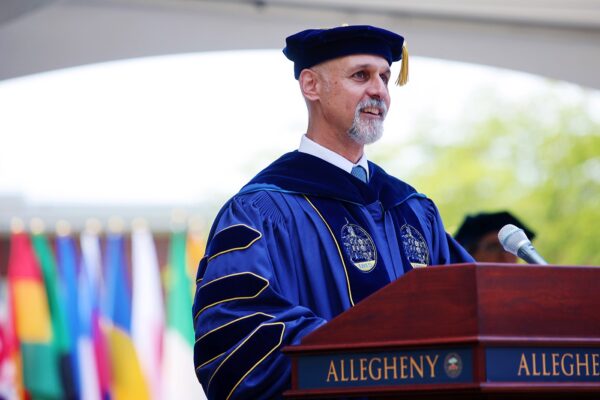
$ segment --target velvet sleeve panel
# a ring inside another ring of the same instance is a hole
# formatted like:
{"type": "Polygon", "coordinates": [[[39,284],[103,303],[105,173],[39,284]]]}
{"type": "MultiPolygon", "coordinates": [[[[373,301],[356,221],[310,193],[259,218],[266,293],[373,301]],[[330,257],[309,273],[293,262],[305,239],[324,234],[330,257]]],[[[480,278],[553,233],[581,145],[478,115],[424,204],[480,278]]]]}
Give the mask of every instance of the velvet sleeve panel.
{"type": "Polygon", "coordinates": [[[197,374],[209,399],[253,399],[277,397],[290,386],[290,362],[280,351],[284,346],[298,343],[302,337],[326,322],[308,308],[300,305],[296,294],[298,282],[293,275],[293,241],[298,239],[290,236],[289,220],[285,210],[264,192],[249,195],[237,196],[228,203],[215,222],[215,226],[199,269],[193,309],[196,341],[194,349],[194,358],[197,374]]]}

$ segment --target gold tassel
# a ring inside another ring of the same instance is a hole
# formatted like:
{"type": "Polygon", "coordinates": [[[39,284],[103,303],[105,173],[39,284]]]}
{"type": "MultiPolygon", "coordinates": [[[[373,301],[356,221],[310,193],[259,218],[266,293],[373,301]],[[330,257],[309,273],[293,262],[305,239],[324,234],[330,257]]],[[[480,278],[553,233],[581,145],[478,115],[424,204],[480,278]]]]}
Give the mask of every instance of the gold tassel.
{"type": "Polygon", "coordinates": [[[401,86],[405,85],[408,81],[408,74],[409,70],[408,59],[408,51],[406,45],[404,44],[402,48],[401,66],[399,75],[396,81],[396,85],[401,86]]]}

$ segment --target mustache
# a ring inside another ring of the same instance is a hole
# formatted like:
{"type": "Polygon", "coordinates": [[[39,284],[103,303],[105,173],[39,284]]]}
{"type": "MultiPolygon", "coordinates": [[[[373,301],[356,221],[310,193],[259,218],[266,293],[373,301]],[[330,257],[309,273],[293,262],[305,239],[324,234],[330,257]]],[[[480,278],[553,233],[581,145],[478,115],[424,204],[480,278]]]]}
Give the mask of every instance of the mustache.
{"type": "Polygon", "coordinates": [[[382,110],[383,117],[387,116],[387,111],[388,111],[386,103],[382,100],[380,99],[370,98],[365,100],[364,100],[359,103],[356,108],[356,114],[360,113],[360,111],[366,108],[370,107],[374,107],[378,108],[382,110]]]}

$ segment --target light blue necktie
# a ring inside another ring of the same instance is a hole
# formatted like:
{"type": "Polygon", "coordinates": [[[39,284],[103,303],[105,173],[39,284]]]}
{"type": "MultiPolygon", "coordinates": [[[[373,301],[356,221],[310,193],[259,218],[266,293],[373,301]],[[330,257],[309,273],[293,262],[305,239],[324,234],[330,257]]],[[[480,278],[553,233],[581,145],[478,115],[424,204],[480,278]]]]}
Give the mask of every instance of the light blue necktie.
{"type": "Polygon", "coordinates": [[[362,166],[358,165],[357,165],[353,167],[351,171],[351,174],[362,181],[366,183],[367,181],[367,175],[365,170],[362,166]]]}

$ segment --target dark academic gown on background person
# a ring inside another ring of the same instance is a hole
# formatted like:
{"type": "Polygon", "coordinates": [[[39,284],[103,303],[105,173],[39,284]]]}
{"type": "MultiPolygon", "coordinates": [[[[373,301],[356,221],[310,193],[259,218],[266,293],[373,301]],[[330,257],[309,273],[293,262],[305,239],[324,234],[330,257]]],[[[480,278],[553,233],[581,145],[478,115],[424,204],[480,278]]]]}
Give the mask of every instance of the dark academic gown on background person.
{"type": "Polygon", "coordinates": [[[377,165],[369,162],[369,182],[365,183],[347,172],[315,156],[296,151],[284,155],[260,173],[224,206],[218,215],[209,235],[206,252],[199,265],[193,312],[196,339],[194,358],[197,374],[209,399],[257,399],[279,397],[290,385],[291,361],[279,351],[285,346],[298,344],[304,336],[376,291],[415,268],[434,265],[474,261],[445,231],[439,213],[433,202],[407,184],[389,175],[377,165]]]}

